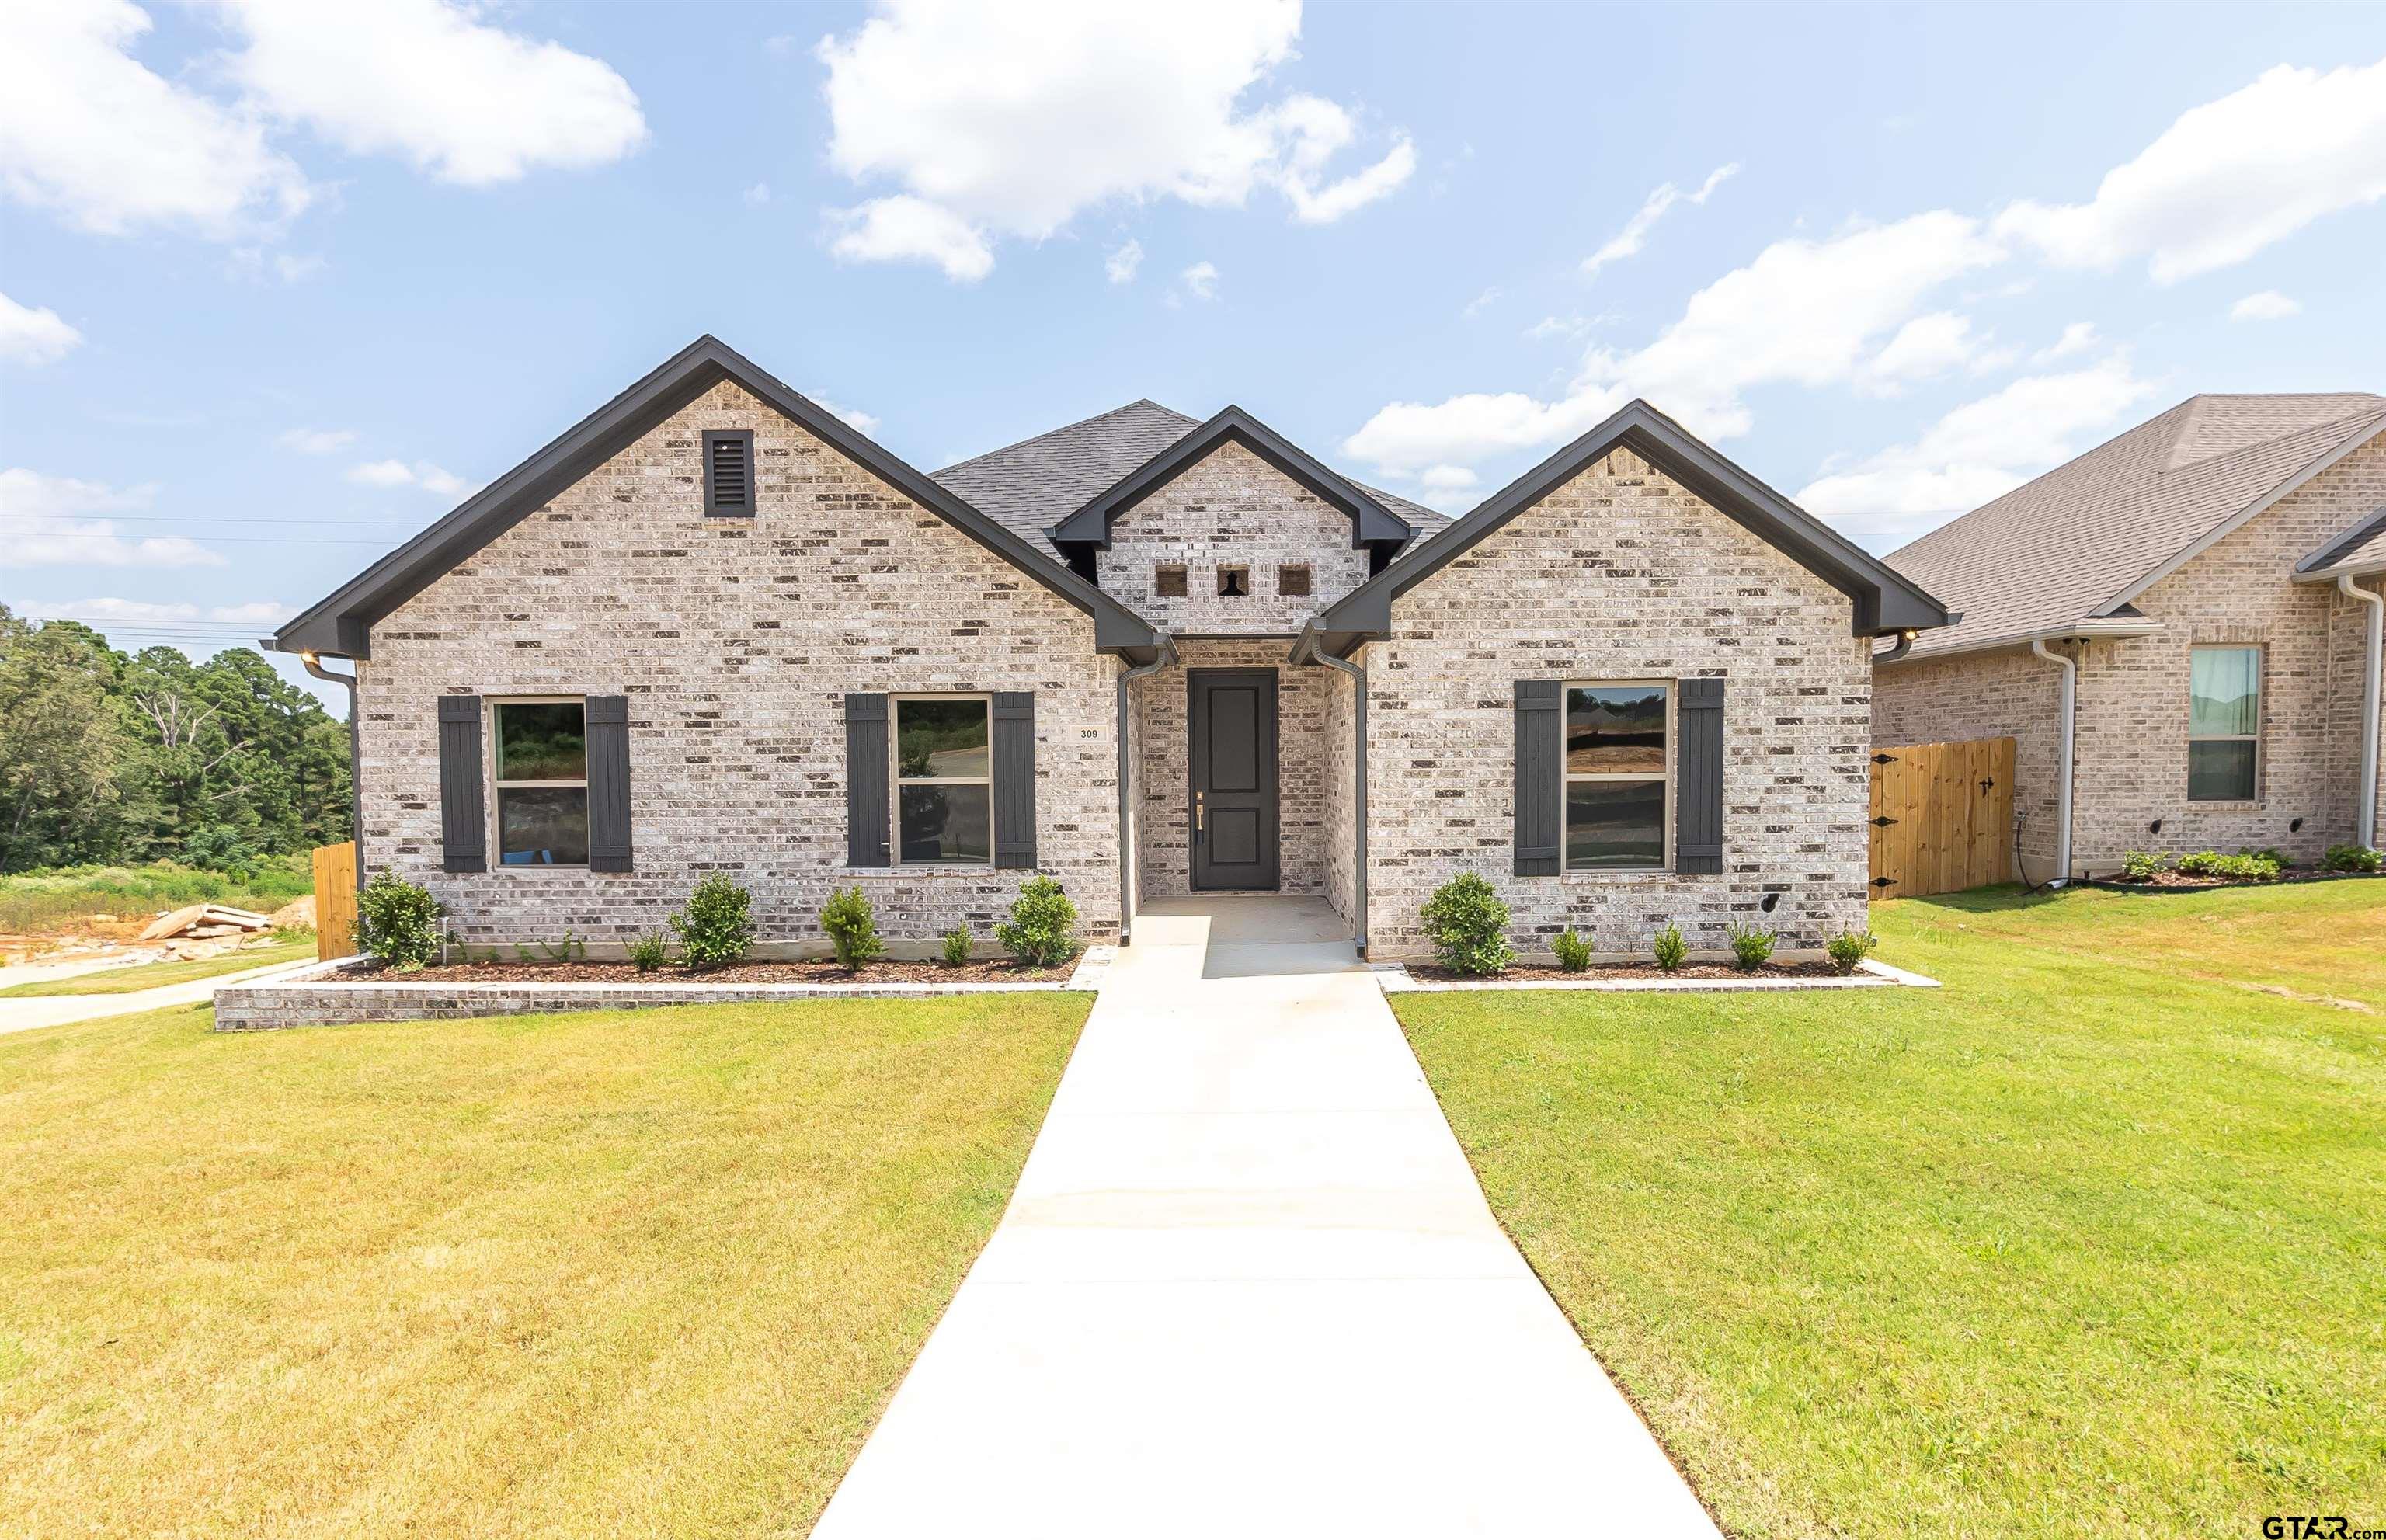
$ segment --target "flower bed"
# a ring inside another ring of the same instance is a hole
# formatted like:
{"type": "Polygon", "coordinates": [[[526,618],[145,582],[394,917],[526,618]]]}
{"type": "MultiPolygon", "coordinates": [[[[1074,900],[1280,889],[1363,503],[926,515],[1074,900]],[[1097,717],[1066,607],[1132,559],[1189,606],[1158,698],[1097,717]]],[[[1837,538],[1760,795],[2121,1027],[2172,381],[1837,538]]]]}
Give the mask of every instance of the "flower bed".
{"type": "Polygon", "coordinates": [[[1371,969],[1386,993],[1479,990],[1563,990],[1668,992],[1683,993],[1898,987],[1940,988],[1938,981],[1866,958],[1845,975],[1827,962],[1809,961],[1771,964],[1747,971],[1727,964],[1688,963],[1671,972],[1649,964],[1601,964],[1573,973],[1547,964],[1514,964],[1497,975],[1462,975],[1431,964],[1382,963],[1371,969]]]}
{"type": "Polygon", "coordinates": [[[1832,963],[1818,959],[1765,962],[1754,970],[1744,970],[1726,962],[1685,962],[1670,971],[1651,963],[1598,963],[1572,971],[1551,963],[1514,962],[1491,978],[1461,972],[1432,963],[1407,963],[1409,976],[1420,983],[1471,983],[1492,982],[1613,982],[1626,980],[1690,980],[1818,977],[1842,976],[1832,963]]]}
{"type": "Polygon", "coordinates": [[[2286,868],[2272,879],[2186,876],[2175,870],[2164,870],[2148,878],[2135,879],[2119,875],[2084,880],[2083,885],[2121,892],[2191,892],[2225,888],[2268,887],[2298,883],[2346,880],[2378,880],[2380,874],[2335,871],[2301,868],[2286,868]]]}
{"type": "Polygon", "coordinates": [[[486,961],[427,966],[408,972],[362,967],[350,973],[355,980],[406,983],[638,983],[864,984],[889,983],[1037,983],[1065,981],[1074,967],[1036,968],[1010,959],[977,959],[954,966],[933,960],[875,960],[850,970],[830,959],[752,960],[699,970],[668,967],[642,971],[628,962],[571,960],[486,961]]]}

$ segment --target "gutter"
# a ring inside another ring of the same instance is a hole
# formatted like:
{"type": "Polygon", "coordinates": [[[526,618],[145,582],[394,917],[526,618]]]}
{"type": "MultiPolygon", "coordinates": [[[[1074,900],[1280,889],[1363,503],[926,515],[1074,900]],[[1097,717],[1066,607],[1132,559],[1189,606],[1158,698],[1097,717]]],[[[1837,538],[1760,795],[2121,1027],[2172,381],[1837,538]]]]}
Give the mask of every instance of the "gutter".
{"type": "Polygon", "coordinates": [[[1368,681],[1364,668],[1325,652],[1319,645],[1315,620],[1310,620],[1296,640],[1290,661],[1298,665],[1306,660],[1320,663],[1350,675],[1355,686],[1354,804],[1354,946],[1357,956],[1363,960],[1369,952],[1368,860],[1368,681]]]}
{"type": "MultiPolygon", "coordinates": [[[[1915,662],[1934,661],[2026,645],[2035,646],[2038,642],[2116,640],[2131,639],[2161,633],[2163,627],[2150,620],[2109,619],[2105,620],[2087,619],[2069,622],[2059,628],[2003,633],[1950,646],[1933,648],[1912,657],[1915,662]]],[[[1874,658],[1876,665],[1908,657],[1907,650],[1894,649],[1874,658]]]]}
{"type": "Polygon", "coordinates": [[[1885,652],[1874,654],[1871,660],[1875,666],[1894,662],[1904,657],[1911,649],[1918,634],[1917,631],[1911,629],[1900,631],[1892,646],[1885,652]]]}
{"type": "Polygon", "coordinates": [[[360,894],[365,884],[365,848],[361,815],[360,715],[358,699],[358,674],[337,674],[322,668],[315,651],[302,651],[297,655],[308,675],[341,685],[346,693],[348,704],[351,770],[351,820],[356,886],[360,894]]]}
{"type": "Polygon", "coordinates": [[[2364,847],[2376,848],[2380,751],[2381,653],[2386,651],[2386,596],[2361,588],[2350,572],[2337,577],[2338,591],[2367,608],[2359,803],[2356,811],[2357,840],[2364,847]]]}
{"type": "Polygon", "coordinates": [[[1116,678],[1116,712],[1120,902],[1120,945],[1129,945],[1134,920],[1139,873],[1136,870],[1129,721],[1129,682],[1150,675],[1178,661],[1174,637],[1164,630],[1158,631],[1158,654],[1151,662],[1124,670],[1116,678]]]}
{"type": "Polygon", "coordinates": [[[2057,821],[2058,827],[2057,871],[2046,885],[2056,890],[2068,885],[2071,871],[2074,821],[2073,797],[2077,664],[2071,657],[2048,651],[2045,637],[2031,641],[2031,651],[2037,657],[2061,667],[2057,821]]]}

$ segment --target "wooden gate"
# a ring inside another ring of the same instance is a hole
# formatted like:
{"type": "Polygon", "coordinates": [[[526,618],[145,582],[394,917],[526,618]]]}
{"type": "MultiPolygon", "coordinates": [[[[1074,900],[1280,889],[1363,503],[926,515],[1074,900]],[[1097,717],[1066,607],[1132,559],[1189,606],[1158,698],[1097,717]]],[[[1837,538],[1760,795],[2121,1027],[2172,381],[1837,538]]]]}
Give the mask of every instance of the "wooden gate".
{"type": "Polygon", "coordinates": [[[1876,897],[1918,896],[2010,881],[2013,877],[2013,786],[2016,742],[2011,736],[1971,741],[1901,745],[1877,750],[1872,757],[1870,851],[1872,886],[1876,897]]]}
{"type": "Polygon", "coordinates": [[[313,849],[312,869],[317,917],[319,961],[354,955],[357,915],[356,853],[353,842],[313,849]]]}

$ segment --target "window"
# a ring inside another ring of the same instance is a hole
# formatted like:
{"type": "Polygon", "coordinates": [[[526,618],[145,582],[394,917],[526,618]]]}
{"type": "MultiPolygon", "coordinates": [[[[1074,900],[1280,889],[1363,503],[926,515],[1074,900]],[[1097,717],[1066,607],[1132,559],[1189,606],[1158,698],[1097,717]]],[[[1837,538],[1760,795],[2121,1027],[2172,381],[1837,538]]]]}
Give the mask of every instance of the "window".
{"type": "Polygon", "coordinates": [[[584,701],[575,698],[493,702],[490,709],[498,861],[503,866],[586,866],[588,859],[588,804],[584,701]]]}
{"type": "Polygon", "coordinates": [[[1249,569],[1242,566],[1222,566],[1217,570],[1217,592],[1220,596],[1234,597],[1247,596],[1250,593],[1249,569]]]}
{"type": "Polygon", "coordinates": [[[1286,565],[1279,568],[1278,580],[1280,595],[1292,596],[1305,596],[1311,594],[1311,569],[1306,565],[1286,565]]]}
{"type": "Polygon", "coordinates": [[[2256,798],[2259,746],[2261,649],[2257,647],[2198,647],[2191,649],[2188,797],[2196,801],[2249,801],[2256,798]]]}
{"type": "Polygon", "coordinates": [[[752,517],[755,513],[753,473],[753,432],[706,432],[703,435],[705,511],[709,516],[752,517]]]}
{"type": "Polygon", "coordinates": [[[898,697],[893,703],[898,863],[991,865],[993,854],[989,697],[982,696],[898,697]]]}
{"type": "Polygon", "coordinates": [[[1564,692],[1563,754],[1564,796],[1564,868],[1568,870],[1658,870],[1666,866],[1671,778],[1669,772],[1671,687],[1663,682],[1569,684],[1564,692]]]}
{"type": "Polygon", "coordinates": [[[1156,568],[1156,595],[1162,597],[1185,597],[1187,593],[1187,569],[1180,564],[1162,564],[1156,568]]]}

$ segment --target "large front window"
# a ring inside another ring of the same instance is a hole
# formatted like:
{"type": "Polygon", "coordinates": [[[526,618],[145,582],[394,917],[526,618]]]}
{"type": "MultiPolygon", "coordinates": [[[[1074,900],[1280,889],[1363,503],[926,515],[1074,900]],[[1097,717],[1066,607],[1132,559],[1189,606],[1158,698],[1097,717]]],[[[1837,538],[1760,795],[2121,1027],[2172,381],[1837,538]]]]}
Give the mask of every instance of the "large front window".
{"type": "Polygon", "coordinates": [[[584,701],[574,698],[496,702],[490,709],[499,863],[506,866],[585,866],[588,859],[588,809],[584,701]]]}
{"type": "Polygon", "coordinates": [[[983,696],[898,697],[893,704],[896,770],[895,787],[898,863],[991,864],[993,851],[989,700],[983,696]]]}
{"type": "Polygon", "coordinates": [[[2261,650],[2257,647],[2197,647],[2191,650],[2188,797],[2197,801],[2251,801],[2257,795],[2259,746],[2261,650]]]}
{"type": "Polygon", "coordinates": [[[1566,686],[1564,728],[1565,869],[1569,870],[1653,870],[1666,866],[1669,802],[1670,686],[1658,682],[1639,683],[1578,683],[1566,686]]]}

